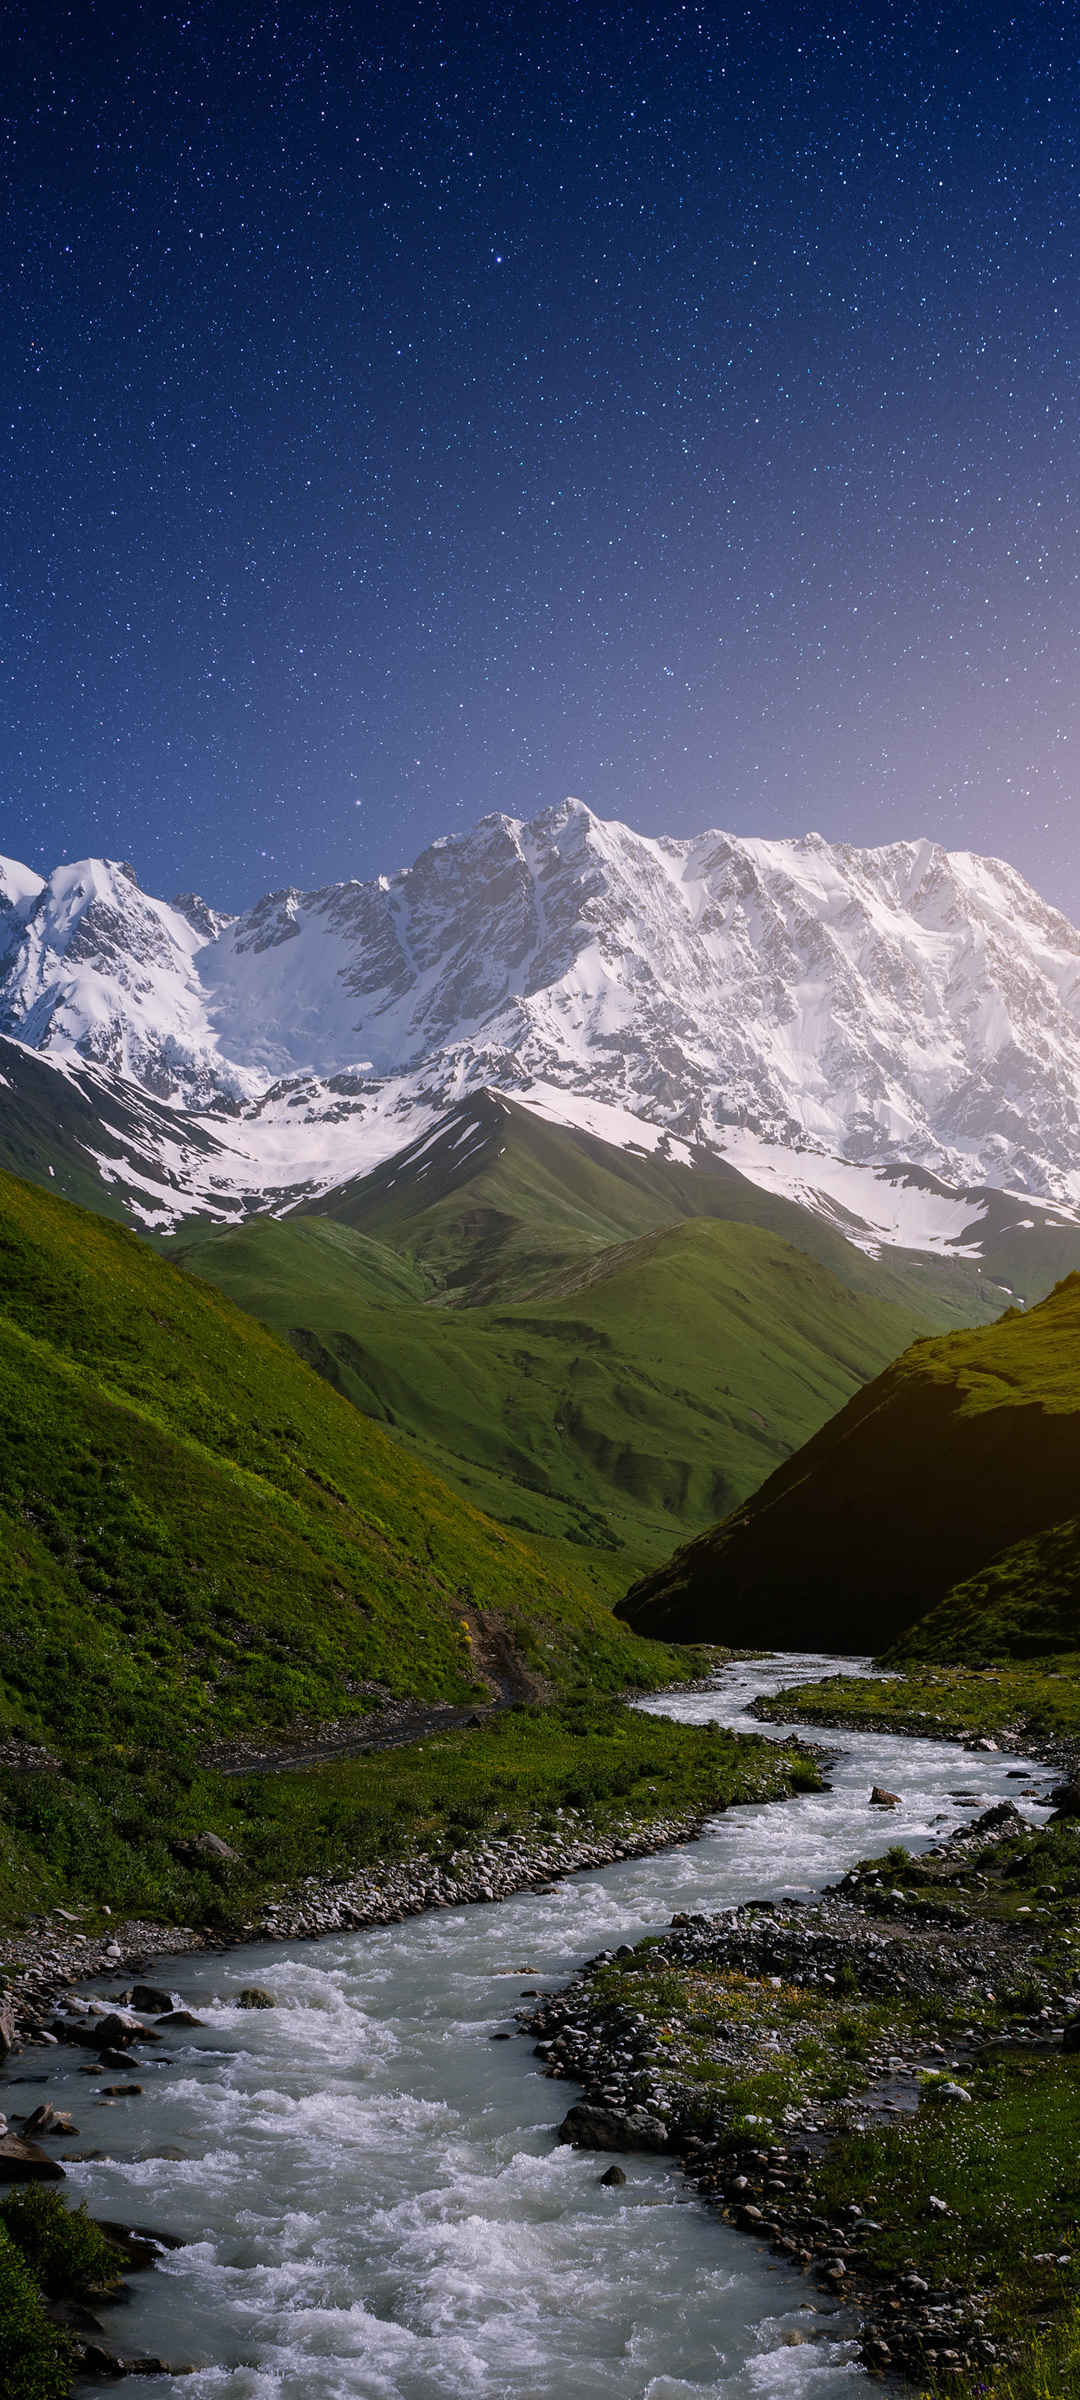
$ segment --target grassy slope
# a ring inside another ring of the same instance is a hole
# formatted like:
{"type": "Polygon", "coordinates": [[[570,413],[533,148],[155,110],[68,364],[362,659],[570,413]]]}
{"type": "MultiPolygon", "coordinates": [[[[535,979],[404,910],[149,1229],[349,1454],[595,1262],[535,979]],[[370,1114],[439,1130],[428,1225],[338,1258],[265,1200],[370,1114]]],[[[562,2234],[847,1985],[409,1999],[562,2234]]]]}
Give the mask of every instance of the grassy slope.
{"type": "Polygon", "coordinates": [[[617,1148],[580,1130],[549,1123],[505,1097],[483,1092],[464,1103],[439,1132],[305,1209],[304,1215],[332,1216],[415,1260],[447,1300],[474,1304],[536,1297],[569,1269],[581,1268],[612,1246],[698,1217],[759,1227],[792,1244],[854,1291],[904,1308],[925,1324],[969,1323],[997,1313],[997,1292],[983,1298],[984,1276],[972,1261],[896,1250],[884,1260],[871,1260],[825,1222],[798,1204],[754,1184],[723,1161],[702,1154],[691,1164],[617,1148]]]}
{"type": "Polygon", "coordinates": [[[928,1661],[982,1662],[1000,1658],[1035,1661],[1067,1651],[1080,1651],[1080,1519],[1074,1516],[1006,1549],[979,1572],[957,1583],[929,1613],[901,1635],[888,1654],[890,1665],[928,1661]]]}
{"type": "Polygon", "coordinates": [[[460,1491],[617,1597],[637,1570],[668,1555],[673,1542],[717,1518],[756,1485],[917,1331],[988,1306],[971,1268],[928,1260],[870,1261],[817,1219],[714,1162],[692,1168],[619,1150],[483,1095],[432,1138],[331,1200],[343,1218],[304,1213],[213,1235],[183,1247],[184,1260],[282,1333],[343,1392],[431,1461],[460,1491]]]}
{"type": "Polygon", "coordinates": [[[692,1671],[694,1660],[631,1637],[590,1594],[460,1500],[256,1323],[117,1226],[0,1176],[0,1922],[74,1899],[190,1922],[233,1922],[281,1879],[343,1868],[504,1820],[524,1825],[559,1802],[637,1820],[670,1806],[718,1803],[774,1774],[772,1758],[682,1727],[656,1725],[597,1694],[692,1671]],[[403,1695],[467,1700],[478,1690],[466,1621],[508,1631],[519,1655],[560,1689],[592,1685],[592,1699],[519,1712],[403,1750],[274,1775],[226,1774],[201,1762],[210,1739],[352,1717],[370,1705],[370,1681],[403,1695]],[[191,1853],[192,1836],[217,1832],[241,1854],[226,1868],[191,1853]]]}
{"type": "Polygon", "coordinates": [[[464,1620],[469,1608],[503,1617],[525,1655],[559,1674],[620,1683],[659,1671],[583,1591],[544,1572],[528,1549],[486,1521],[372,1426],[261,1327],[118,1228],[9,1179],[0,1177],[0,1728],[51,1741],[176,1743],[215,1731],[356,1713],[356,1691],[373,1678],[398,1693],[464,1698],[475,1687],[464,1620]]]}
{"type": "MultiPolygon", "coordinates": [[[[1001,1553],[1040,1534],[1075,1511],[1080,1472],[1080,1276],[1072,1276],[1027,1316],[1012,1310],[996,1325],[921,1341],[846,1408],[724,1525],[685,1550],[628,1596],[626,1615],[641,1631],[743,1642],[753,1626],[761,1639],[786,1645],[881,1651],[960,1583],[981,1575],[1001,1553]]],[[[1022,1571],[1023,1557],[1004,1568],[1007,1581],[1022,1571]]],[[[971,1640],[973,1605],[968,1593],[965,1639],[971,1640]]]]}
{"type": "MultiPolygon", "coordinates": [[[[380,1419],[475,1503],[510,1525],[613,1558],[621,1590],[635,1570],[668,1554],[675,1539],[714,1520],[755,1485],[911,1337],[920,1320],[898,1303],[854,1292],[823,1267],[759,1228],[700,1219],[612,1247],[531,1303],[450,1309],[390,1297],[376,1292],[370,1256],[378,1247],[349,1229],[298,1217],[209,1238],[184,1251],[186,1262],[273,1326],[365,1412],[380,1419]]],[[[388,1269],[405,1265],[383,1248],[388,1269]]]]}

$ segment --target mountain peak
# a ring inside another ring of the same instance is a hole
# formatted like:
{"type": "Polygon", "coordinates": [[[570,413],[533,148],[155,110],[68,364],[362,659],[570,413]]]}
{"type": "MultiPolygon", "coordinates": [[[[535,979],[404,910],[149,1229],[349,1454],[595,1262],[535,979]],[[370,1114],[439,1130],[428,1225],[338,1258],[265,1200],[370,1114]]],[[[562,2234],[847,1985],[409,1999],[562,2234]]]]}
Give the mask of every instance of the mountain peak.
{"type": "Polygon", "coordinates": [[[1080,1197],[1080,934],[1007,864],[945,849],[928,837],[869,848],[828,843],[819,832],[768,840],[715,830],[693,838],[642,835],[568,796],[525,820],[497,813],[439,840],[395,875],[267,894],[241,918],[223,919],[190,892],[172,906],[140,891],[129,867],[99,859],[64,863],[46,883],[14,866],[0,874],[9,912],[6,953],[0,955],[0,1030],[52,1055],[87,1058],[181,1108],[225,1108],[234,1127],[256,1124],[280,1186],[301,1149],[324,1181],[389,1156],[472,1090],[545,1091],[545,1105],[579,1122],[581,1108],[715,1152],[776,1146],[826,1159],[839,1193],[845,1162],[905,1162],[954,1183],[1031,1191],[1067,1204],[1080,1197]]]}

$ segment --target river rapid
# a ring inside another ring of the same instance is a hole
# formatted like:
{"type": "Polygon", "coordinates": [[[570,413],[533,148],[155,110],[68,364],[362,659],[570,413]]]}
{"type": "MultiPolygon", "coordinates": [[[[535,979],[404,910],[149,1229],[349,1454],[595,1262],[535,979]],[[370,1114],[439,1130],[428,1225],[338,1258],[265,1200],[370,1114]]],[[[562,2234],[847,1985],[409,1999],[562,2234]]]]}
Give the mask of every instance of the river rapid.
{"type": "MultiPolygon", "coordinates": [[[[155,2272],[136,2279],[131,2304],[103,2313],[116,2347],[170,2358],[193,2372],[95,2387],[110,2400],[144,2390],[156,2400],[717,2400],[854,2400],[870,2390],[842,2314],[832,2318],[804,2279],[711,2215],[664,2160],[628,2157],[624,2189],[601,2188],[605,2159],[554,2144],[551,2130],[576,2093],[541,2076],[527,2041],[490,2039],[511,2027],[523,1987],[560,1985],[591,1953],[665,1928],[673,1910],[715,1911],[755,1897],[811,1896],[855,1861],[898,1840],[921,1849],[978,1807],[1017,1793],[1015,1756],[966,1753],[951,1744],[844,1730],[827,1792],[726,1812],[686,1847],[574,1876],[549,1893],[438,1911],[390,1927],[153,1962],[152,1980],[171,1987],[205,2022],[138,2071],[144,2097],[112,2100],[57,2058],[48,2098],[74,2111],[83,2147],[108,2147],[110,2159],[70,2165],[68,2190],[95,2213],[159,2227],[186,2240],[155,2272]],[[275,2010],[237,2013],[232,1998],[250,1982],[274,1991],[275,2010]],[[902,1795],[896,1813],[868,1807],[874,1781],[902,1795]]],[[[754,1694],[863,1663],[789,1656],[732,1665],[706,1694],[663,1694],[643,1704],[659,1713],[759,1730],[744,1712],[754,1694]]]]}

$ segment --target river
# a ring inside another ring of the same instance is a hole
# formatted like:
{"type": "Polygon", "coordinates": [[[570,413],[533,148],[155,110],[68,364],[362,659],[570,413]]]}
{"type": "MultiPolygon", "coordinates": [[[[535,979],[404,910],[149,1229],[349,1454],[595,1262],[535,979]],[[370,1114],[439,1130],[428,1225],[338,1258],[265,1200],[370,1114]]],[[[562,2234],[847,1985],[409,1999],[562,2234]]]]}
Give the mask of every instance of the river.
{"type": "MultiPolygon", "coordinates": [[[[624,2189],[600,2187],[605,2160],[553,2144],[551,2130],[575,2091],[540,2075],[528,2042],[490,2040],[510,2025],[523,1987],[559,1985],[592,1952],[665,1928],[673,1910],[714,1911],[753,1897],[810,1896],[854,1861],[898,1840],[923,1848],[971,1810],[1017,1792],[1016,1759],[917,1739],[842,1732],[830,1791],[726,1812],[686,1847],[571,1878],[550,1893],[430,1913],[396,1926],[155,1963],[152,1972],[206,2020],[139,2073],[144,2097],[108,2101],[58,2057],[48,2097],[75,2112],[82,2141],[110,2149],[110,2159],[71,2165],[69,2189],[95,2212],[161,2227],[187,2239],[156,2272],[137,2278],[131,2304],[106,2312],[112,2341],[194,2368],[147,2384],[99,2385],[104,2400],[145,2391],[155,2400],[717,2400],[855,2400],[875,2387],[803,2278],[710,2215],[664,2161],[630,2157],[624,2189]],[[275,2010],[238,2014],[230,1996],[255,1981],[275,1992],[275,2010]],[[867,1806],[875,1780],[903,1797],[891,1815],[867,1806]]],[[[677,1717],[756,1728],[743,1712],[754,1694],[836,1671],[837,1660],[786,1657],[732,1665],[707,1694],[659,1696],[643,1705],[677,1717]]]]}

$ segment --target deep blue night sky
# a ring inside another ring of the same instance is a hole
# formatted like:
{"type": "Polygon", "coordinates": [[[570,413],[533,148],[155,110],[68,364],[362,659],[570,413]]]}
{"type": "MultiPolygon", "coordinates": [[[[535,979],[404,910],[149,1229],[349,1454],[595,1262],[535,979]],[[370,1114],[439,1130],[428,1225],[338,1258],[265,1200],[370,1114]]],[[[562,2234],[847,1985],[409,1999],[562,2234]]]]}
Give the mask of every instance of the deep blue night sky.
{"type": "Polygon", "coordinates": [[[8,9],[1,133],[15,195],[5,228],[0,399],[5,507],[0,724],[0,847],[41,867],[90,849],[133,858],[146,885],[241,905],[270,885],[376,872],[495,807],[527,816],[570,791],[646,830],[820,831],[863,843],[920,833],[1005,854],[1080,916],[1075,796],[1080,787],[1080,279],[1080,34],[1075,8],[551,5],[123,9],[8,9]]]}

